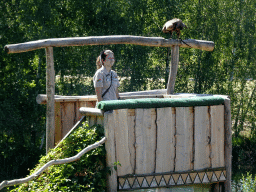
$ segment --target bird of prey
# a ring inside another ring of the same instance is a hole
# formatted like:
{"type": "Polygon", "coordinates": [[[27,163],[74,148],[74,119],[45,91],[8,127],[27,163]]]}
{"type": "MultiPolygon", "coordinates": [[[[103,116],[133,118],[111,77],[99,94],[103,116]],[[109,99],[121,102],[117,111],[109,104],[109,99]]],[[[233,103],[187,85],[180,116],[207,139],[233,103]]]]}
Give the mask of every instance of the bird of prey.
{"type": "Polygon", "coordinates": [[[172,35],[174,31],[177,33],[177,37],[179,38],[180,34],[180,30],[184,29],[182,28],[187,28],[187,26],[182,22],[183,21],[177,18],[174,18],[174,19],[167,21],[164,25],[162,29],[162,32],[165,33],[170,33],[172,39],[172,35]]]}

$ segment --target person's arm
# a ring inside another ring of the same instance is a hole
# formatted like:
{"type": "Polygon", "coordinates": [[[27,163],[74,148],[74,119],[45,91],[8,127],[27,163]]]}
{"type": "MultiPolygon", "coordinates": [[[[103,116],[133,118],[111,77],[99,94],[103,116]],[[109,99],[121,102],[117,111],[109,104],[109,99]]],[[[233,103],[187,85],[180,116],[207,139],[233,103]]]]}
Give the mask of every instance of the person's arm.
{"type": "Polygon", "coordinates": [[[116,97],[119,101],[120,98],[120,95],[118,89],[118,88],[120,85],[116,72],[112,72],[114,73],[114,80],[117,87],[116,90],[116,97]]]}
{"type": "Polygon", "coordinates": [[[102,87],[96,87],[95,90],[97,98],[98,103],[99,102],[103,100],[102,95],[102,87]]]}

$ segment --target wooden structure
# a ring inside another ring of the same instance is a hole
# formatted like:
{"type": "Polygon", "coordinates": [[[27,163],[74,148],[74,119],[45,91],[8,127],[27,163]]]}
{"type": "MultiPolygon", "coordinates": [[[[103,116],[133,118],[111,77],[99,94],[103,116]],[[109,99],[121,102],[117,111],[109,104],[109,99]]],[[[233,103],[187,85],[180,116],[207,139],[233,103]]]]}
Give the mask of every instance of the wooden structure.
{"type": "Polygon", "coordinates": [[[111,166],[118,161],[123,165],[117,168],[108,178],[108,191],[127,190],[131,190],[143,188],[157,188],[168,187],[184,185],[211,183],[216,183],[214,191],[220,191],[221,182],[225,182],[225,191],[231,191],[231,162],[232,152],[230,102],[226,96],[224,105],[214,106],[175,107],[142,109],[118,109],[113,111],[113,113],[106,112],[102,112],[103,116],[97,114],[80,111],[81,107],[94,107],[96,102],[96,96],[76,97],[71,97],[55,96],[55,92],[53,51],[53,47],[118,44],[130,44],[146,46],[168,47],[172,47],[172,56],[169,79],[168,80],[167,90],[163,90],[156,94],[152,93],[147,94],[143,93],[125,93],[121,94],[122,99],[130,98],[161,97],[189,97],[198,95],[173,95],[179,59],[179,47],[194,48],[209,51],[214,50],[214,43],[209,41],[195,40],[190,39],[182,41],[173,39],[166,39],[159,37],[144,37],[123,35],[125,36],[112,36],[92,37],[49,39],[10,45],[5,46],[5,50],[9,53],[19,53],[44,48],[46,49],[47,73],[46,95],[39,95],[37,99],[39,104],[47,103],[47,126],[46,130],[47,140],[47,150],[51,148],[67,134],[79,118],[84,114],[88,116],[89,123],[92,125],[96,123],[104,124],[106,135],[107,164],[111,166]]]}
{"type": "MultiPolygon", "coordinates": [[[[92,112],[88,113],[92,108],[84,108],[83,106],[93,107],[95,103],[94,96],[72,97],[56,96],[55,103],[56,106],[62,106],[55,114],[58,121],[57,125],[56,130],[55,141],[60,140],[60,133],[64,136],[62,129],[65,127],[65,132],[69,131],[75,123],[76,112],[79,116],[86,115],[90,125],[99,124],[104,124],[106,135],[107,164],[111,167],[115,162],[119,161],[122,165],[117,167],[117,172],[113,168],[113,173],[108,179],[109,191],[160,188],[165,187],[169,187],[198,184],[215,184],[216,191],[224,191],[222,190],[216,190],[224,186],[220,184],[225,182],[225,189],[231,188],[231,164],[232,148],[230,102],[227,96],[220,96],[225,98],[224,104],[212,106],[168,107],[164,108],[139,109],[119,109],[115,110],[111,113],[102,111],[102,115],[96,114],[92,112]],[[67,121],[59,121],[65,118],[72,122],[67,126],[67,121]],[[82,106],[79,110],[73,110],[76,106],[82,106]],[[65,111],[73,102],[73,107],[69,107],[69,112],[65,111]],[[58,118],[58,114],[64,114],[63,118],[58,118]]],[[[167,98],[201,97],[205,95],[185,94],[166,95],[166,90],[153,90],[148,92],[122,93],[123,98],[145,97],[158,98],[167,98]]],[[[41,95],[38,98],[38,102],[45,103],[44,98],[47,96],[41,95]]]]}
{"type": "MultiPolygon", "coordinates": [[[[79,110],[82,107],[94,108],[96,104],[96,100],[97,100],[95,95],[87,96],[63,96],[55,95],[54,100],[54,110],[55,108],[54,115],[55,122],[54,127],[54,134],[52,134],[54,143],[54,146],[59,143],[72,128],[76,123],[82,116],[79,110]]],[[[163,95],[166,94],[166,89],[161,90],[143,91],[138,92],[134,92],[120,93],[121,98],[123,99],[144,98],[163,98],[163,95]]],[[[39,94],[36,99],[38,104],[47,104],[47,95],[39,94]]],[[[89,122],[92,124],[98,121],[96,121],[96,117],[92,115],[92,117],[88,117],[88,118],[92,118],[93,119],[89,122]]]]}
{"type": "MultiPolygon", "coordinates": [[[[214,50],[214,42],[208,41],[188,39],[183,41],[179,40],[171,39],[166,39],[159,37],[146,37],[138,36],[122,35],[117,36],[107,36],[87,37],[65,38],[46,39],[17,44],[7,45],[5,47],[5,51],[8,53],[18,53],[30,51],[45,48],[46,52],[46,58],[47,63],[46,72],[46,87],[47,99],[46,128],[46,153],[49,149],[54,147],[54,141],[53,137],[55,120],[54,115],[55,111],[53,102],[55,93],[55,77],[54,66],[53,51],[53,47],[79,46],[90,45],[97,45],[120,44],[131,44],[144,46],[163,47],[171,47],[176,50],[177,54],[179,47],[186,47],[210,51],[214,50]]],[[[172,80],[171,82],[168,82],[167,92],[168,94],[173,93],[176,74],[177,74],[178,56],[176,55],[171,64],[172,65],[170,74],[169,81],[172,80]]]]}
{"type": "MultiPolygon", "coordinates": [[[[107,161],[107,165],[111,166],[116,162],[120,162],[121,166],[117,166],[117,172],[113,168],[113,173],[109,176],[108,181],[109,191],[128,190],[169,187],[185,185],[202,184],[210,184],[215,183],[216,191],[224,191],[224,187],[220,190],[218,189],[222,187],[221,183],[225,183],[225,191],[229,191],[231,183],[231,120],[229,99],[226,96],[224,103],[220,105],[208,106],[174,107],[158,108],[119,109],[115,110],[111,113],[104,113],[104,124],[106,139],[107,161]]],[[[189,97],[197,95],[175,95],[175,97],[189,97]]]]}

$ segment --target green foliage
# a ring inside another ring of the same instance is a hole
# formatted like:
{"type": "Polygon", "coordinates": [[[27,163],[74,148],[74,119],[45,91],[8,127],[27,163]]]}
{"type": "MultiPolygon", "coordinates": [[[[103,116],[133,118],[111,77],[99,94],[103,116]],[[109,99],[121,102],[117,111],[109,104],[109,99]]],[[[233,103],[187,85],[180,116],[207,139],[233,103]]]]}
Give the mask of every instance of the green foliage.
{"type": "MultiPolygon", "coordinates": [[[[56,165],[52,166],[47,169],[41,176],[34,180],[27,183],[23,184],[17,188],[12,190],[12,192],[17,191],[77,191],[105,191],[106,183],[106,173],[110,170],[106,168],[105,161],[105,149],[103,145],[97,148],[90,151],[82,156],[80,160],[68,164],[56,165]]],[[[62,142],[58,148],[53,149],[45,156],[41,157],[38,165],[31,171],[31,175],[43,166],[43,165],[52,160],[58,159],[62,159],[73,156],[75,155],[88,146],[100,140],[104,135],[104,128],[99,125],[91,127],[90,128],[86,122],[74,131],[62,142]]]]}
{"type": "Polygon", "coordinates": [[[117,167],[122,165],[120,163],[118,160],[116,163],[115,161],[113,166],[115,167],[113,167],[117,172],[117,167]]]}
{"type": "Polygon", "coordinates": [[[234,183],[232,187],[232,191],[241,192],[255,192],[256,190],[256,176],[254,179],[252,175],[252,174],[247,173],[247,174],[245,177],[243,174],[242,179],[240,179],[239,183],[234,183]]]}

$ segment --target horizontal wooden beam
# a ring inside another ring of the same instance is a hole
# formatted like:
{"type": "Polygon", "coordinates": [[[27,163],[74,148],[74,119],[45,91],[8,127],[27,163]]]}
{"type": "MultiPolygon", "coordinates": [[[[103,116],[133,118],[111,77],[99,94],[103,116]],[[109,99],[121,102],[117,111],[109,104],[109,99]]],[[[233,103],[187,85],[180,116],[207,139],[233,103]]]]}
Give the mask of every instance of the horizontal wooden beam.
{"type": "MultiPolygon", "coordinates": [[[[96,95],[80,96],[67,96],[55,95],[54,98],[55,102],[68,102],[85,101],[96,101],[97,99],[96,95]]],[[[38,96],[37,94],[36,100],[38,104],[46,104],[47,102],[47,98],[46,94],[39,94],[38,96]]]]}
{"type": "MultiPolygon", "coordinates": [[[[160,89],[158,90],[141,91],[133,92],[128,92],[120,93],[121,99],[129,99],[148,98],[185,98],[192,97],[211,96],[219,96],[224,98],[225,99],[229,97],[225,95],[218,95],[204,94],[184,93],[179,93],[168,95],[166,93],[166,89],[160,89]]],[[[67,102],[86,101],[97,101],[96,95],[78,96],[67,96],[55,95],[55,102],[67,102]]],[[[47,96],[44,94],[39,94],[36,99],[37,103],[40,104],[46,104],[47,102],[47,96]]]]}
{"type": "Polygon", "coordinates": [[[79,110],[80,113],[85,116],[104,116],[104,112],[102,110],[95,108],[83,107],[82,106],[79,110]]]}
{"type": "Polygon", "coordinates": [[[97,45],[122,44],[131,44],[144,46],[161,47],[170,47],[176,45],[186,48],[192,48],[199,49],[207,51],[213,51],[214,47],[214,42],[210,41],[199,40],[191,39],[183,40],[183,42],[178,39],[167,39],[160,37],[146,37],[142,36],[120,35],[115,35],[111,36],[94,36],[84,37],[62,38],[56,38],[33,41],[23,43],[6,45],[4,50],[8,53],[18,53],[36,50],[48,47],[61,47],[74,46],[97,45]]]}
{"type": "MultiPolygon", "coordinates": [[[[141,91],[133,92],[128,92],[120,93],[121,100],[122,99],[129,99],[140,98],[159,97],[163,97],[162,95],[166,94],[166,89],[160,89],[156,90],[141,91]]],[[[78,96],[67,96],[55,95],[54,98],[55,98],[55,102],[68,102],[85,101],[96,101],[97,99],[96,95],[78,96]]],[[[40,104],[46,104],[47,102],[47,96],[44,94],[39,94],[36,98],[37,103],[40,104]]]]}
{"type": "Polygon", "coordinates": [[[164,98],[163,94],[153,94],[151,95],[137,95],[125,96],[121,96],[120,98],[121,100],[132,99],[137,99],[152,98],[164,98]]]}

